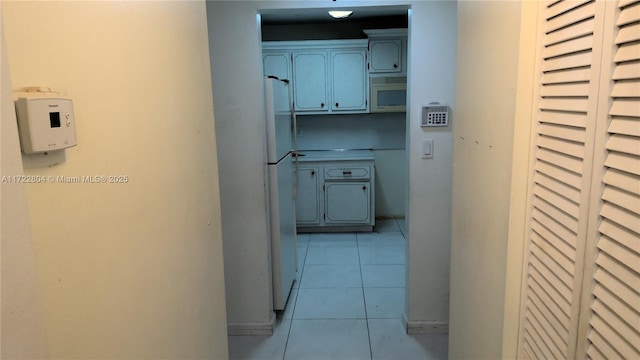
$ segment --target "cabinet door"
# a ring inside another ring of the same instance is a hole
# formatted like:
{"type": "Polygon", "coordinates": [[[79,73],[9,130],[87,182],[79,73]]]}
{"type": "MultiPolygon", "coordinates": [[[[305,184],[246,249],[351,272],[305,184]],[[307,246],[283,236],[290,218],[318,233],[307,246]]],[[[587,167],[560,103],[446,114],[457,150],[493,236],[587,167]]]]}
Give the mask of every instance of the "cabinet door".
{"type": "Polygon", "coordinates": [[[318,201],[319,195],[319,190],[318,186],[319,182],[319,173],[317,167],[300,167],[298,170],[298,190],[296,200],[296,222],[298,226],[312,225],[320,223],[320,212],[319,208],[320,202],[318,201]]]}
{"type": "Polygon", "coordinates": [[[370,211],[370,182],[325,182],[325,224],[369,224],[371,216],[370,211]]]}
{"type": "Polygon", "coordinates": [[[284,79],[291,80],[291,69],[290,52],[284,51],[277,52],[263,52],[263,67],[265,76],[275,76],[280,79],[284,79]]]}
{"type": "Polygon", "coordinates": [[[327,51],[307,51],[305,52],[293,52],[294,89],[294,102],[296,111],[328,111],[328,88],[327,84],[328,76],[328,72],[327,51]]]}
{"type": "Polygon", "coordinates": [[[332,85],[332,100],[331,107],[332,111],[354,111],[367,109],[367,87],[366,64],[366,50],[338,50],[330,52],[331,59],[332,85]]]}
{"type": "Polygon", "coordinates": [[[383,40],[370,40],[370,62],[369,73],[398,73],[402,71],[402,41],[399,39],[387,39],[383,40]]]}

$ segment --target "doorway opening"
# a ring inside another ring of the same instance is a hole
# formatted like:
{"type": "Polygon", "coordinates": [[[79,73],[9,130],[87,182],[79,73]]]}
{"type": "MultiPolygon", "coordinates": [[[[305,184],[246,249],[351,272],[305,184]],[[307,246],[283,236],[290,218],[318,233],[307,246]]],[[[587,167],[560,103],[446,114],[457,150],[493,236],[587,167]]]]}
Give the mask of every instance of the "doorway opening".
{"type": "MultiPolygon", "coordinates": [[[[354,334],[353,343],[362,345],[372,352],[372,340],[381,328],[391,328],[404,333],[403,319],[406,309],[407,228],[405,222],[408,205],[408,158],[409,138],[407,131],[409,121],[407,112],[373,113],[367,111],[348,114],[328,113],[296,113],[297,152],[301,152],[370,151],[373,155],[375,163],[371,170],[375,179],[375,225],[371,231],[333,228],[328,231],[318,228],[298,233],[297,255],[298,269],[295,282],[284,311],[277,312],[277,322],[273,337],[282,336],[287,337],[287,350],[302,356],[305,350],[295,346],[307,334],[319,331],[317,335],[339,333],[344,325],[354,334]],[[320,331],[314,325],[328,326],[327,331],[320,331]]],[[[260,14],[260,34],[262,42],[328,41],[355,39],[368,39],[365,30],[408,29],[408,7],[368,7],[355,9],[351,19],[335,21],[329,18],[326,9],[300,9],[264,11],[260,14]]],[[[328,165],[324,162],[322,170],[314,169],[313,174],[325,174],[328,165]]],[[[404,78],[408,76],[406,52],[401,55],[405,60],[404,78]]],[[[405,31],[404,46],[402,50],[406,51],[409,36],[405,31]]],[[[289,64],[284,56],[286,66],[295,66],[292,56],[289,64]]],[[[264,70],[264,75],[284,76],[264,70]]],[[[230,344],[234,348],[233,340],[242,343],[244,339],[231,339],[230,344]]],[[[322,216],[326,216],[324,205],[320,205],[322,216]]],[[[327,196],[319,195],[320,201],[325,201],[327,196]]]]}

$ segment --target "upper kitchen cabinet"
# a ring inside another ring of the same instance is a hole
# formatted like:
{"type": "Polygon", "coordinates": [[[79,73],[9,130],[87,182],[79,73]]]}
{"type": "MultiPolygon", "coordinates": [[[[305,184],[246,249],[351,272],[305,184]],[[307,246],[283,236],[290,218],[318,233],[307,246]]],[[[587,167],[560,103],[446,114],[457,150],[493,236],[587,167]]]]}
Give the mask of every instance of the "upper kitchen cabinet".
{"type": "Polygon", "coordinates": [[[278,72],[283,73],[285,68],[291,70],[293,85],[294,109],[299,114],[350,113],[366,113],[368,109],[368,86],[367,65],[368,39],[360,40],[324,40],[263,42],[263,63],[265,75],[271,75],[278,72]],[[276,56],[289,54],[287,62],[276,56]]]}
{"type": "Polygon", "coordinates": [[[328,101],[329,97],[328,90],[328,55],[327,51],[322,50],[320,51],[293,51],[293,60],[294,82],[293,90],[294,94],[294,106],[296,111],[309,112],[324,112],[328,111],[329,107],[328,101]]]}
{"type": "Polygon", "coordinates": [[[330,53],[332,74],[331,85],[332,98],[331,109],[336,112],[349,111],[367,111],[367,78],[365,69],[367,61],[367,53],[365,48],[360,50],[332,50],[330,53]]]}
{"type": "Polygon", "coordinates": [[[407,29],[375,29],[371,30],[364,30],[369,39],[369,62],[368,71],[371,76],[406,76],[407,70],[406,52],[407,50],[407,29]]]}
{"type": "Polygon", "coordinates": [[[402,55],[401,57],[402,44],[402,40],[387,39],[389,40],[370,40],[369,51],[371,58],[369,68],[369,73],[398,73],[402,72],[402,55]]]}
{"type": "Polygon", "coordinates": [[[264,76],[275,76],[281,79],[292,80],[291,57],[291,53],[288,51],[264,51],[263,54],[263,58],[264,76]]]}

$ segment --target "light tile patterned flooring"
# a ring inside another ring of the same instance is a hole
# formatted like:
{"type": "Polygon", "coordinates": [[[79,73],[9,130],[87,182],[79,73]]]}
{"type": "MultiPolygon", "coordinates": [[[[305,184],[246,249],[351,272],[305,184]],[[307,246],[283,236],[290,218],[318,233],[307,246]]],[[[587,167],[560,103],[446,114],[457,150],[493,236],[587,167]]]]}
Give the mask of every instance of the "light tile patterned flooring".
{"type": "Polygon", "coordinates": [[[299,271],[285,311],[277,313],[277,324],[273,336],[229,336],[230,359],[298,359],[302,360],[403,359],[447,359],[448,338],[446,334],[424,335],[407,335],[402,324],[402,318],[405,306],[405,281],[406,247],[403,220],[383,220],[378,222],[373,233],[318,233],[298,235],[298,255],[299,271]]]}

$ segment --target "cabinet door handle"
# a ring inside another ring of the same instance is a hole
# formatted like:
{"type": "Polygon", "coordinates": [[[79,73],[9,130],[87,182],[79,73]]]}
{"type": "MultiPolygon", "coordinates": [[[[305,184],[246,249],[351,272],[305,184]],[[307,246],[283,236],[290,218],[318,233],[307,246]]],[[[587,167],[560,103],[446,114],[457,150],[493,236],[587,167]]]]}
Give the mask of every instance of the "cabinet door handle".
{"type": "Polygon", "coordinates": [[[339,103],[336,103],[335,106],[338,107],[339,107],[339,103]]]}
{"type": "Polygon", "coordinates": [[[362,186],[363,191],[366,191],[367,187],[366,186],[362,186]]]}
{"type": "Polygon", "coordinates": [[[394,68],[398,68],[398,65],[396,64],[393,65],[394,68]]]}
{"type": "Polygon", "coordinates": [[[324,107],[326,105],[323,103],[321,103],[321,107],[324,107]]]}
{"type": "Polygon", "coordinates": [[[315,171],[311,171],[311,176],[314,176],[315,175],[315,171]]]}

